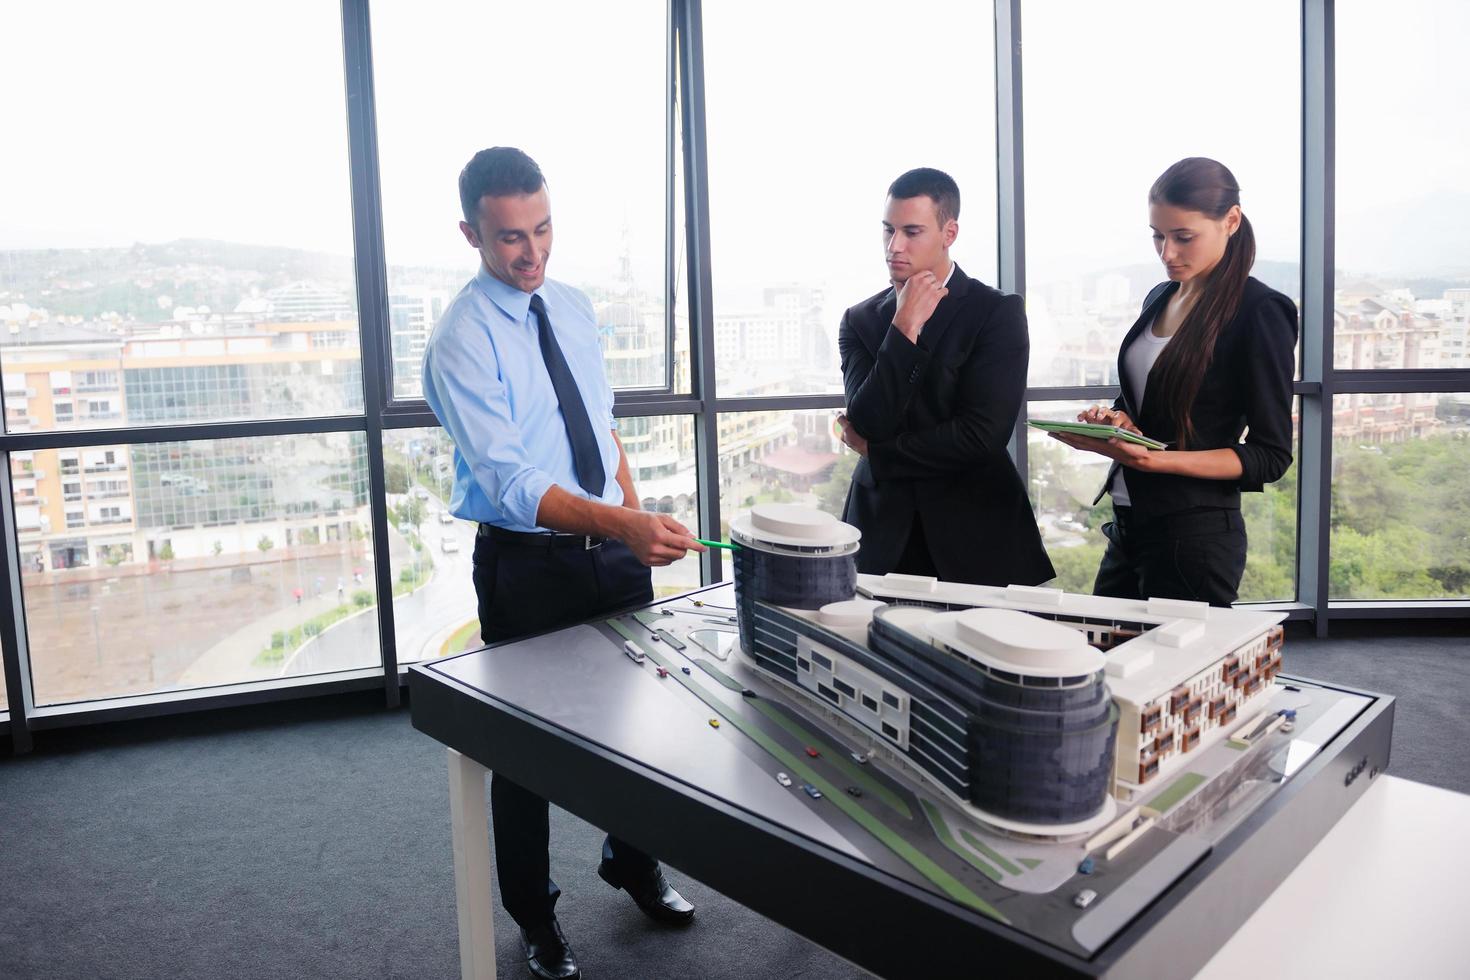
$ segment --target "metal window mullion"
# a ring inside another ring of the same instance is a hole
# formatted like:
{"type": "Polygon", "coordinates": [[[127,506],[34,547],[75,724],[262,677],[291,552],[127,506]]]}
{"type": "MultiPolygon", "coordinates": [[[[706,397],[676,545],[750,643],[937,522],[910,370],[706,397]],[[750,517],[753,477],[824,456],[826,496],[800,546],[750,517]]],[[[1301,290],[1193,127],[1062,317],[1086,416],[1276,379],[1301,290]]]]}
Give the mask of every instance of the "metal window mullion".
{"type": "Polygon", "coordinates": [[[1302,258],[1301,265],[1303,382],[1319,384],[1318,392],[1301,394],[1301,441],[1299,475],[1297,598],[1313,608],[1316,636],[1326,636],[1329,622],[1332,436],[1332,406],[1335,378],[1333,367],[1333,295],[1335,196],[1335,107],[1334,0],[1302,0],[1302,258]]]}
{"type": "Polygon", "coordinates": [[[845,395],[835,394],[785,395],[754,397],[728,397],[711,399],[713,411],[718,413],[768,411],[792,411],[834,409],[844,407],[846,403],[845,395]]]}
{"type": "Polygon", "coordinates": [[[3,676],[10,720],[10,735],[12,750],[16,755],[30,751],[32,744],[29,716],[35,705],[30,678],[27,633],[23,613],[19,559],[19,532],[15,514],[10,452],[0,449],[0,532],[5,542],[4,557],[5,585],[0,590],[0,655],[3,659],[3,676]]]}
{"type": "Polygon", "coordinates": [[[294,419],[248,420],[130,427],[115,429],[52,430],[0,436],[0,450],[11,452],[87,448],[103,446],[269,437],[280,435],[363,431],[365,423],[361,416],[329,416],[294,419]]]}
{"type": "Polygon", "coordinates": [[[1454,393],[1470,390],[1470,371],[1463,369],[1388,369],[1384,370],[1346,370],[1333,372],[1333,390],[1335,394],[1432,393],[1454,393]]]}
{"type": "Polygon", "coordinates": [[[1029,387],[1025,390],[1026,402],[1041,401],[1106,401],[1116,398],[1120,389],[1117,385],[1085,385],[1077,386],[1029,387]]]}
{"type": "Polygon", "coordinates": [[[664,276],[665,369],[663,391],[671,394],[675,387],[675,370],[676,306],[678,298],[675,286],[677,279],[675,239],[676,235],[676,182],[675,173],[676,157],[675,134],[676,129],[678,40],[676,22],[675,0],[669,0],[666,10],[665,152],[665,236],[664,276]]]}
{"type": "Polygon", "coordinates": [[[440,428],[440,421],[426,405],[416,409],[401,409],[393,411],[384,411],[381,418],[381,424],[384,430],[391,430],[409,428],[440,428]]]}
{"type": "MultiPolygon", "coordinates": [[[[1025,294],[1024,167],[1021,42],[1021,0],[994,0],[995,101],[996,117],[999,289],[1005,293],[1025,294]]],[[[1027,406],[1025,400],[1014,423],[1008,449],[1024,483],[1029,483],[1026,432],[1027,406]]]]}
{"type": "Polygon", "coordinates": [[[392,395],[386,273],[372,66],[370,13],[367,0],[342,0],[343,49],[349,146],[355,266],[364,390],[365,439],[368,459],[374,569],[383,689],[387,707],[400,704],[394,619],[391,560],[389,555],[383,429],[384,410],[392,395]]]}
{"type": "MultiPolygon", "coordinates": [[[[702,10],[700,0],[673,0],[679,70],[678,77],[684,179],[689,320],[691,333],[691,390],[705,409],[695,416],[696,472],[699,522],[702,534],[718,538],[721,533],[718,460],[718,415],[713,401],[716,390],[710,252],[708,177],[702,37],[702,10]]],[[[700,556],[702,583],[711,584],[721,581],[721,560],[716,548],[700,556]]]]}
{"type": "MultiPolygon", "coordinates": [[[[1051,386],[1029,387],[1025,390],[1027,402],[1048,401],[1107,401],[1116,398],[1120,390],[1119,385],[1081,385],[1077,386],[1051,386]]],[[[1297,380],[1293,382],[1293,395],[1317,395],[1321,389],[1320,381],[1297,380]]],[[[1439,390],[1448,391],[1460,391],[1461,387],[1452,387],[1449,382],[1439,382],[1445,386],[1441,388],[1427,388],[1416,387],[1400,389],[1408,391],[1439,390]]],[[[1465,386],[1470,386],[1470,372],[1463,372],[1462,381],[1465,386]]],[[[1349,389],[1339,382],[1337,386],[1339,393],[1349,389]]]]}

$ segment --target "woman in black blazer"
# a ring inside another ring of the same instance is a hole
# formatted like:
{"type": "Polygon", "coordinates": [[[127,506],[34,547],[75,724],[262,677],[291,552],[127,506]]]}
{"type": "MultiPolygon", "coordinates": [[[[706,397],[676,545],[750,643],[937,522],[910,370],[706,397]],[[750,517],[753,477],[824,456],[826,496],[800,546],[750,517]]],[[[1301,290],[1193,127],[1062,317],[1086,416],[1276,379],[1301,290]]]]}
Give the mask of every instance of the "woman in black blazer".
{"type": "Polygon", "coordinates": [[[1125,441],[1056,434],[1067,445],[1105,455],[1114,461],[1102,491],[1112,493],[1115,519],[1102,527],[1109,542],[1094,584],[1094,594],[1130,598],[1178,598],[1227,606],[1236,599],[1246,560],[1246,533],[1240,510],[1240,492],[1259,491],[1282,476],[1292,462],[1291,402],[1298,312],[1289,298],[1248,276],[1256,254],[1252,228],[1239,207],[1239,186],[1226,166],[1207,158],[1185,158],[1167,169],[1149,193],[1150,227],[1169,279],[1152,290],[1119,352],[1120,396],[1111,407],[1097,406],[1079,414],[1080,421],[1117,425],[1169,444],[1167,450],[1153,451],[1125,441]]]}

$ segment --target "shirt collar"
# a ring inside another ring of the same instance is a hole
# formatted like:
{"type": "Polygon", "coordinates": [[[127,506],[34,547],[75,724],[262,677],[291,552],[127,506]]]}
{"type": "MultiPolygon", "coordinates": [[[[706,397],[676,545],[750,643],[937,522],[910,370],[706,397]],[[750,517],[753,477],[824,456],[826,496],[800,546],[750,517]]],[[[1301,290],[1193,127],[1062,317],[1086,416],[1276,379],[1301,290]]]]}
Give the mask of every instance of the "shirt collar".
{"type": "MultiPolygon", "coordinates": [[[[504,313],[514,322],[523,323],[527,320],[531,295],[509,285],[490,274],[482,261],[476,273],[475,281],[483,293],[504,313]]],[[[543,296],[544,282],[542,287],[538,287],[534,294],[543,296]]]]}

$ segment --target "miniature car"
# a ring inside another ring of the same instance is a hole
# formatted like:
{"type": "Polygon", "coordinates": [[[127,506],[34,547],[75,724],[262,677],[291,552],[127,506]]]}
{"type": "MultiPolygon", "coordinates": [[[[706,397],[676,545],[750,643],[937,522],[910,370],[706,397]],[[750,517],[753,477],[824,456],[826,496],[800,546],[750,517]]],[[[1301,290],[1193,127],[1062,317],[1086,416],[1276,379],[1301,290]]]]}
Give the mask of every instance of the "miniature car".
{"type": "Polygon", "coordinates": [[[656,642],[661,641],[661,637],[656,633],[651,634],[651,639],[656,642]]]}
{"type": "Polygon", "coordinates": [[[1079,908],[1086,908],[1096,899],[1097,893],[1090,889],[1083,889],[1076,894],[1073,899],[1073,904],[1079,908]]]}
{"type": "Polygon", "coordinates": [[[824,796],[815,786],[809,783],[807,783],[802,786],[803,791],[813,799],[820,799],[824,796]]]}
{"type": "Polygon", "coordinates": [[[863,796],[863,791],[858,786],[846,786],[846,792],[851,796],[857,798],[863,796]]]}
{"type": "Polygon", "coordinates": [[[1080,874],[1089,875],[1093,873],[1095,869],[1095,861],[1093,857],[1087,855],[1080,863],[1077,870],[1080,874]]]}
{"type": "Polygon", "coordinates": [[[684,674],[689,675],[691,674],[691,668],[687,666],[680,667],[684,674]]]}
{"type": "Polygon", "coordinates": [[[852,752],[850,754],[852,759],[859,764],[866,764],[868,760],[868,755],[860,752],[852,752]]]}
{"type": "Polygon", "coordinates": [[[809,757],[816,758],[820,756],[820,753],[815,747],[807,746],[804,750],[809,757]]]}
{"type": "Polygon", "coordinates": [[[711,717],[708,722],[711,727],[717,729],[720,727],[720,721],[716,718],[711,717]]]}
{"type": "Polygon", "coordinates": [[[788,787],[792,785],[792,781],[786,773],[782,772],[777,772],[775,777],[779,784],[784,787],[788,787]]]}
{"type": "Polygon", "coordinates": [[[656,669],[657,675],[661,678],[667,678],[668,674],[668,669],[662,666],[658,666],[656,669]]]}
{"type": "Polygon", "coordinates": [[[642,664],[646,658],[646,654],[637,644],[630,640],[625,640],[623,647],[625,654],[636,663],[642,664]]]}

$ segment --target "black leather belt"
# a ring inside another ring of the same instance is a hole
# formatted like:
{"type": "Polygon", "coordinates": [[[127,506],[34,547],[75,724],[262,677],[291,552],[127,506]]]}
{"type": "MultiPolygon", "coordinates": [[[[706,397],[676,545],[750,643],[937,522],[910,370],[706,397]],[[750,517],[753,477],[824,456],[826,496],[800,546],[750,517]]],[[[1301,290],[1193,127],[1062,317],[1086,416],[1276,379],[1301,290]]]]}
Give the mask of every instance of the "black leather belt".
{"type": "Polygon", "coordinates": [[[550,548],[577,548],[583,550],[593,550],[604,544],[607,539],[601,537],[550,531],[540,532],[519,532],[492,525],[482,523],[478,525],[477,536],[486,537],[505,544],[527,547],[550,548]]]}

